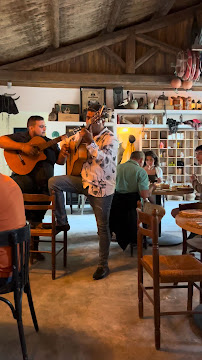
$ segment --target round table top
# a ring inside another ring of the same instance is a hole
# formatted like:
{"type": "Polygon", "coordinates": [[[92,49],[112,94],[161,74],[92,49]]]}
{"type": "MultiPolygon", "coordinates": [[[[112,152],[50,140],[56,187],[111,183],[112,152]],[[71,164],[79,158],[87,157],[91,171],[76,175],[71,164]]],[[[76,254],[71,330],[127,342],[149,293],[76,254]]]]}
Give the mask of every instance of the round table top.
{"type": "Polygon", "coordinates": [[[188,217],[182,216],[179,214],[177,214],[175,218],[176,224],[180,227],[190,232],[200,235],[202,235],[202,217],[198,217],[192,218],[194,217],[188,217]],[[201,226],[196,222],[200,220],[199,219],[201,220],[201,226]]]}
{"type": "Polygon", "coordinates": [[[194,189],[192,188],[180,188],[179,190],[177,189],[173,190],[175,189],[157,189],[152,192],[152,195],[172,195],[183,196],[185,194],[189,194],[194,192],[194,189]]]}

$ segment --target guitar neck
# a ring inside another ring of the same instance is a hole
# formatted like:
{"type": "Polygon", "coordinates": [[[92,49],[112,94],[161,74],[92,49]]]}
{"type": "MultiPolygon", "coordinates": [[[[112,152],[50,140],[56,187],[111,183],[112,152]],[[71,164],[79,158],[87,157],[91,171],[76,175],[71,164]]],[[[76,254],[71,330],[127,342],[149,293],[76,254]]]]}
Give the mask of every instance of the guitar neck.
{"type": "Polygon", "coordinates": [[[68,135],[66,134],[63,135],[55,138],[54,139],[40,145],[40,150],[45,150],[47,148],[51,147],[51,146],[56,144],[62,140],[62,136],[67,135],[69,137],[73,135],[82,128],[78,127],[80,128],[69,131],[68,135]]]}
{"type": "Polygon", "coordinates": [[[45,150],[47,148],[51,147],[51,146],[56,144],[57,143],[61,141],[62,137],[63,136],[58,136],[60,137],[54,138],[54,139],[47,142],[43,144],[41,144],[40,148],[41,150],[45,150]]]}

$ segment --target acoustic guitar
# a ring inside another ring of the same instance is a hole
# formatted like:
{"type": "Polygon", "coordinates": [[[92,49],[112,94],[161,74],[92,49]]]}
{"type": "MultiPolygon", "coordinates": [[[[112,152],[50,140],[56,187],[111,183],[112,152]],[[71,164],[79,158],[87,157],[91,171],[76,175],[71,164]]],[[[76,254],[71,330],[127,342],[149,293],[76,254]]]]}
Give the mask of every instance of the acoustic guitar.
{"type": "MultiPolygon", "coordinates": [[[[80,175],[84,162],[86,162],[88,158],[88,151],[85,144],[82,144],[82,138],[80,138],[77,142],[72,139],[70,139],[68,152],[69,152],[67,156],[67,174],[70,175],[76,176],[80,175]]],[[[99,121],[104,114],[105,106],[102,106],[102,108],[96,112],[92,118],[90,120],[88,124],[85,128],[88,130],[92,124],[94,124],[99,121]]]]}
{"type": "MultiPolygon", "coordinates": [[[[38,154],[33,156],[29,155],[26,154],[19,150],[4,150],[4,156],[7,163],[11,170],[17,174],[21,175],[25,175],[31,172],[34,168],[37,163],[38,162],[46,159],[46,156],[43,151],[48,148],[57,143],[61,141],[64,135],[63,135],[47,142],[43,137],[37,136],[33,137],[30,141],[25,144],[27,144],[31,145],[39,150],[38,154]]],[[[74,129],[69,132],[68,136],[70,136],[74,134],[82,128],[76,128],[78,129],[74,129]]]]}

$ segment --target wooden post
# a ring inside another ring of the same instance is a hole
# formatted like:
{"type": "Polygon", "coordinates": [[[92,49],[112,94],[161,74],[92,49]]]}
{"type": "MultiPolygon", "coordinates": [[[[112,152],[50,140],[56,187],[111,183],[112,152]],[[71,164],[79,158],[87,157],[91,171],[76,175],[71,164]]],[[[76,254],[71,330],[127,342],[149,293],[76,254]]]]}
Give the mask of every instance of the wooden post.
{"type": "Polygon", "coordinates": [[[136,44],[136,40],[134,35],[131,35],[127,38],[126,43],[126,73],[129,73],[134,74],[135,72],[135,60],[136,44]]]}

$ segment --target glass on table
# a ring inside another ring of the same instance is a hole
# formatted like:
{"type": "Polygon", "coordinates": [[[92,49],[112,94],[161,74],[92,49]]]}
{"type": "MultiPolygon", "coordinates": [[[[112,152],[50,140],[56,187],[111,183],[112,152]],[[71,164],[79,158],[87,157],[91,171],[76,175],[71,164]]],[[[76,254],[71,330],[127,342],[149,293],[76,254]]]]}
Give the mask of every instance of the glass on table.
{"type": "Polygon", "coordinates": [[[173,184],[173,179],[172,175],[168,175],[166,180],[166,184],[170,185],[169,186],[169,188],[172,188],[173,184]]]}

